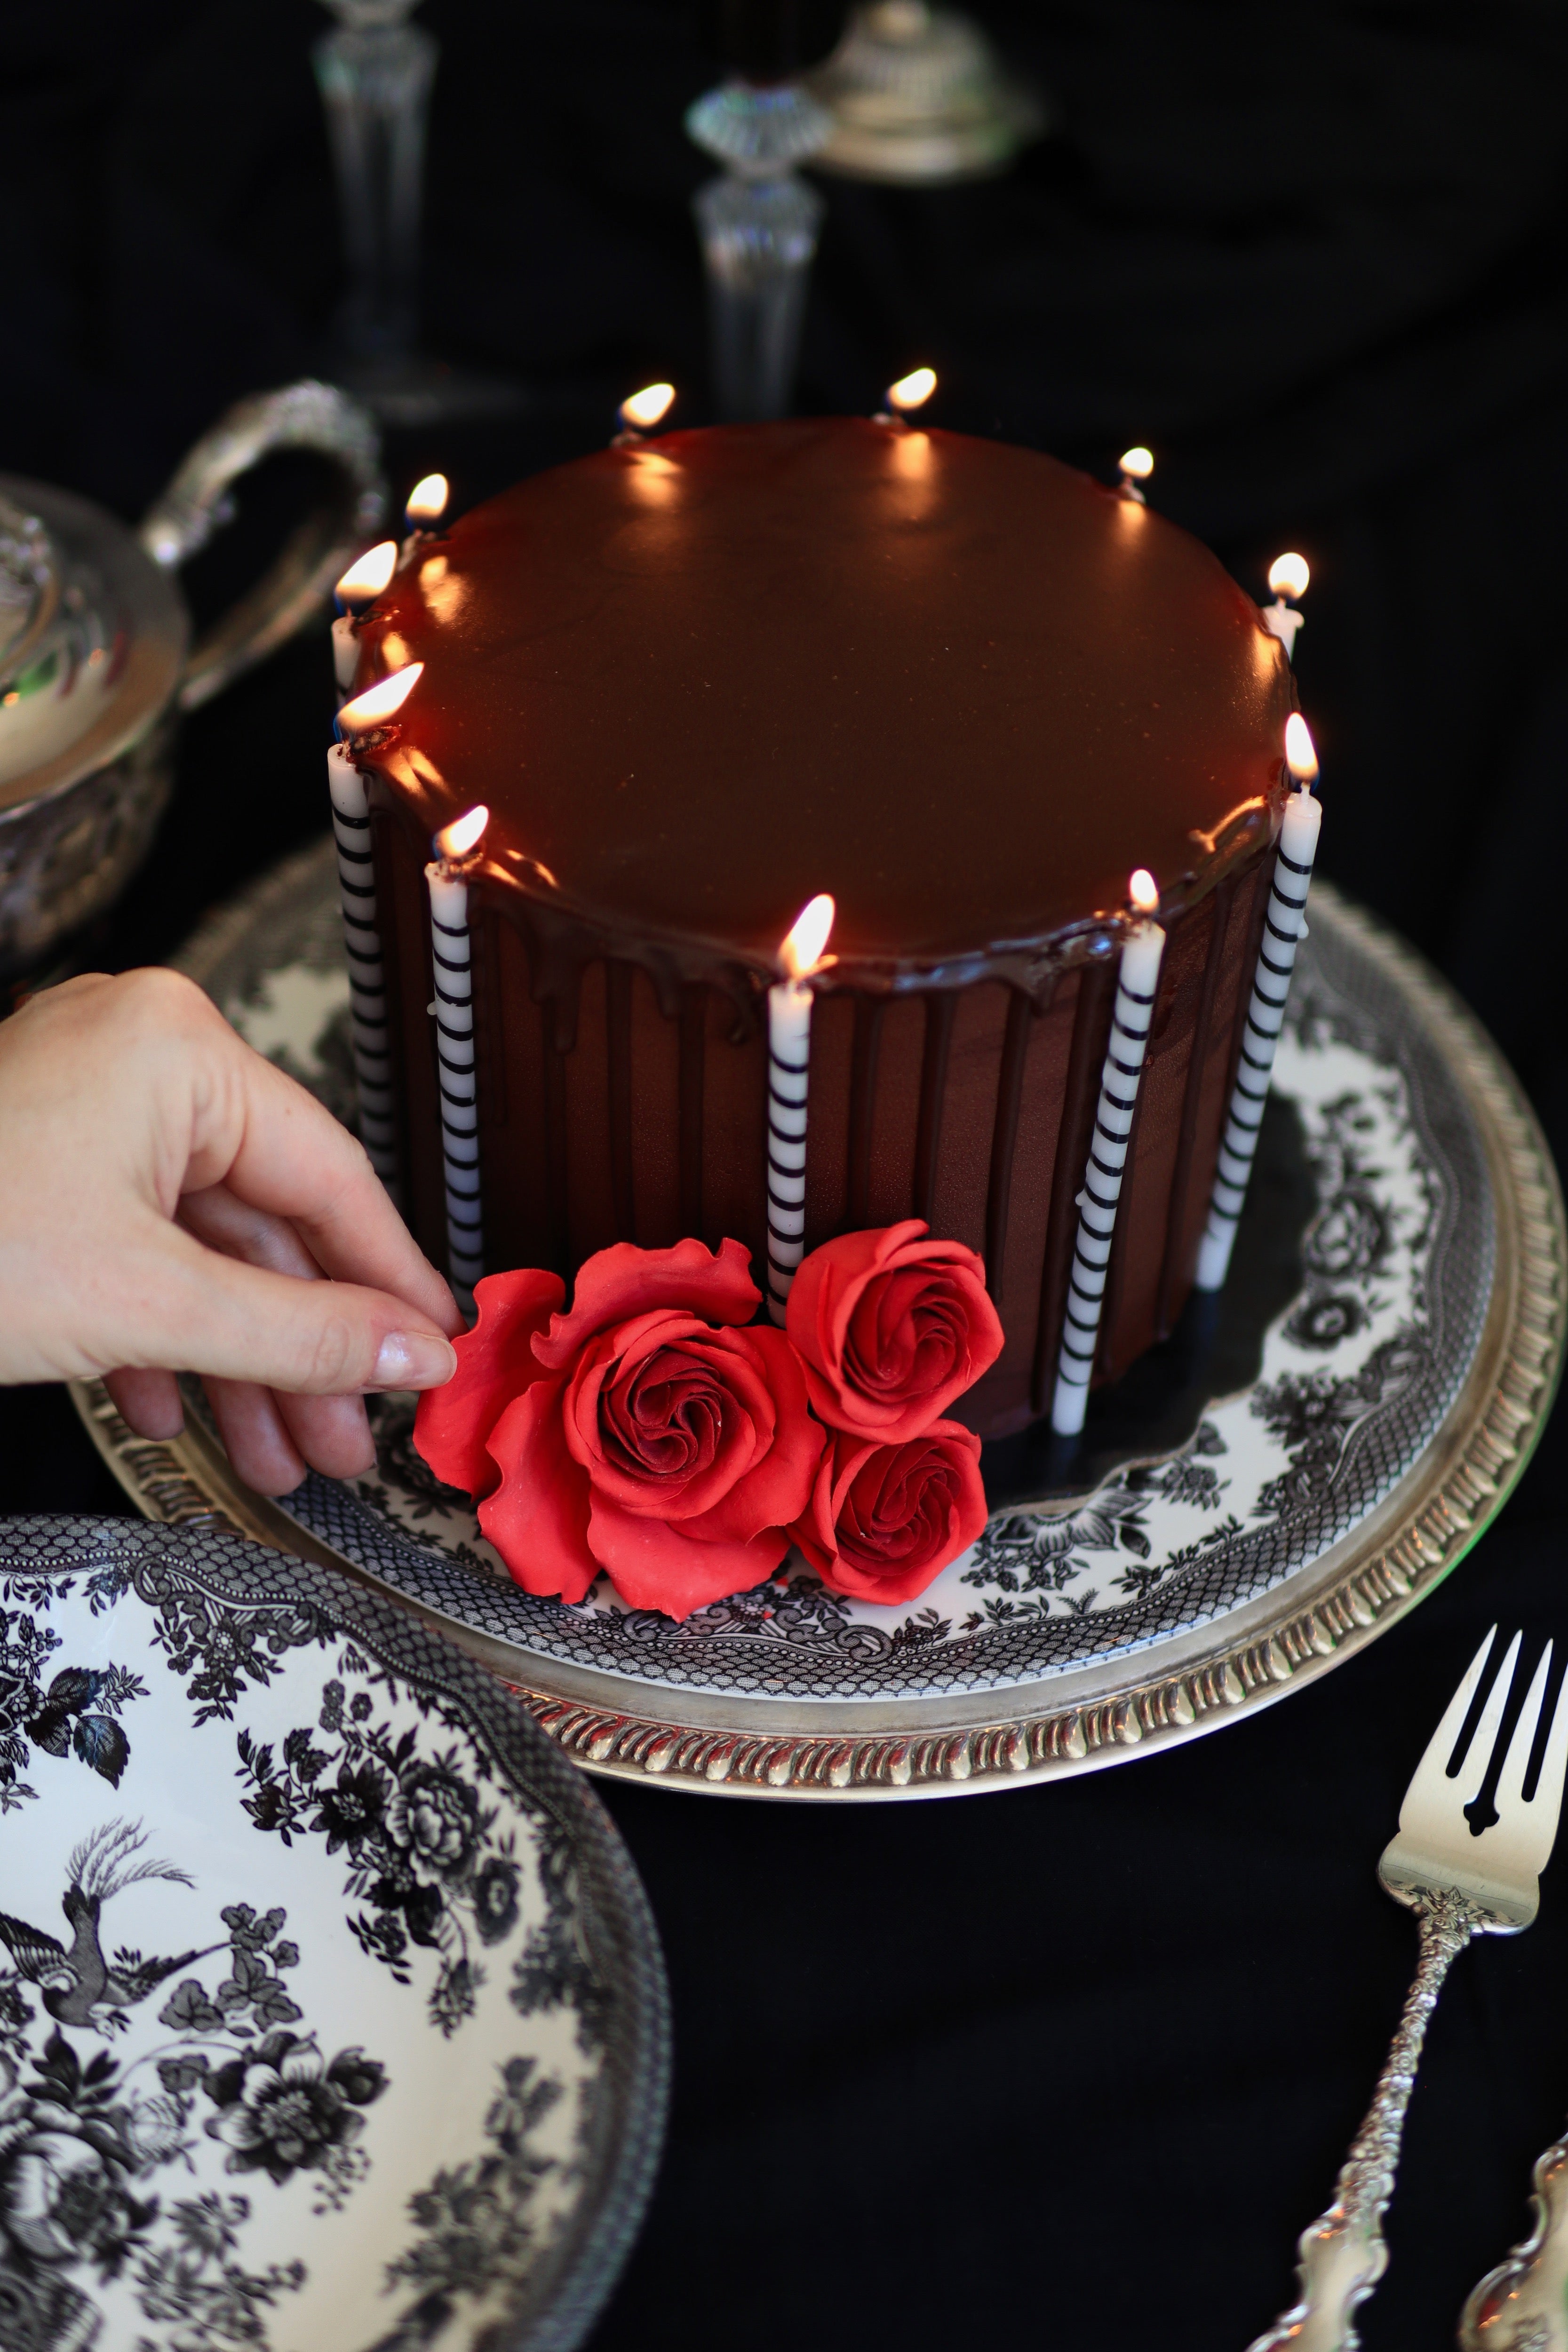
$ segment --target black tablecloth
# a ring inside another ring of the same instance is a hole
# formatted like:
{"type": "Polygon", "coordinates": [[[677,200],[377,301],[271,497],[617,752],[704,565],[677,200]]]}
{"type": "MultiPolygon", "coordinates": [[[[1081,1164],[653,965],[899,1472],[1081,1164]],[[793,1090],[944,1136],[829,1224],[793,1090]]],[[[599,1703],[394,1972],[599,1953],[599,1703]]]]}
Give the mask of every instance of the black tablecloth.
{"type": "MultiPolygon", "coordinates": [[[[1373,1864],[1435,1717],[1489,1622],[1568,1634],[1557,1428],[1478,1552],[1404,1625],[1349,1665],[1210,1738],[1063,1784],[918,1804],[804,1806],[604,1787],[653,1895],[674,1984],[677,2066],[670,2146],[645,2235],[593,2340],[597,2352],[679,2340],[691,2352],[1026,2342],[1240,2347],[1289,2296],[1295,2233],[1323,2204],[1373,2082],[1415,1952],[1411,1922],[1378,1892],[1373,1864]]],[[[1063,133],[997,183],[924,194],[833,184],[802,371],[805,405],[866,410],[888,377],[928,358],[942,372],[941,421],[1044,445],[1105,472],[1133,436],[1157,446],[1156,502],[1213,540],[1249,589],[1281,544],[1304,547],[1316,572],[1297,667],[1325,760],[1325,868],[1404,929],[1459,983],[1520,1067],[1560,1155],[1568,1137],[1560,904],[1567,834],[1560,619],[1568,520],[1565,19],[1549,5],[1252,8],[1091,0],[1072,10],[988,10],[994,32],[1060,101],[1063,133]]],[[[69,482],[132,514],[224,399],[308,362],[335,283],[327,163],[304,51],[324,21],[301,0],[164,0],[152,7],[47,10],[33,0],[0,33],[0,172],[10,218],[0,465],[69,482]]],[[[534,397],[520,423],[395,443],[397,481],[443,464],[461,502],[603,436],[615,397],[648,375],[672,374],[701,415],[700,286],[685,208],[705,166],[679,138],[680,107],[715,74],[679,9],[605,0],[483,10],[428,5],[446,47],[432,142],[427,318],[450,353],[527,376],[534,397]]],[[[1529,2162],[1568,2116],[1568,1856],[1529,1936],[1464,1955],[1437,2012],[1410,2120],[1386,2282],[1363,2320],[1369,2347],[1444,2343],[1468,2285],[1522,2228],[1529,2162]]],[[[203,908],[319,829],[326,655],[320,639],[292,647],[187,726],[177,804],[149,868],[85,953],[108,966],[168,954],[203,908]]],[[[0,1511],[123,1507],[61,1395],[30,1391],[0,1398],[0,1511]]],[[[193,585],[210,607],[286,511],[295,486],[279,468],[193,585]]]]}

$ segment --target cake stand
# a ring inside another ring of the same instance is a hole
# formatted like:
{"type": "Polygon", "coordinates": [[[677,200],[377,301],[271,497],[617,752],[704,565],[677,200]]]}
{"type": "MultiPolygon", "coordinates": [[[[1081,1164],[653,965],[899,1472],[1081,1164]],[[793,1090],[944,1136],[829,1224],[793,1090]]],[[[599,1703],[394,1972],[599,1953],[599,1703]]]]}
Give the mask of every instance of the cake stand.
{"type": "MultiPolygon", "coordinates": [[[[994,1511],[982,1538],[912,1606],[879,1609],[839,1599],[799,1568],[679,1623],[624,1607],[603,1581],[575,1607],[522,1592],[488,1549],[467,1499],[437,1486],[411,1447],[412,1398],[375,1400],[378,1470],[353,1483],[311,1476],[284,1503],[258,1499],[237,1481],[192,1390],[186,1434],[168,1444],[137,1440],[98,1383],[76,1384],[78,1409],[108,1463],[149,1517],[235,1530],[363,1578],[445,1629],[514,1686],[557,1743],[592,1770],[671,1788],[826,1801],[972,1793],[1095,1769],[1198,1736],[1286,1696],[1377,1637],[1460,1561],[1515,1484],[1545,1419],[1562,1358],[1565,1298],[1563,1207],[1549,1154],[1516,1081],[1467,1011],[1410,950],[1318,882],[1276,1071],[1271,1117],[1299,1196],[1287,1265],[1245,1365],[1188,1328],[1170,1377],[1140,1367],[1093,1408],[1078,1478],[1052,1491],[1016,1447],[986,1466],[994,1511]]],[[[181,959],[251,1043],[347,1115],[353,1075],[331,840],[298,856],[205,925],[181,959]]],[[[1265,1290],[1246,1267],[1286,1216],[1290,1182],[1255,1184],[1232,1287],[1236,1310],[1265,1290]]]]}

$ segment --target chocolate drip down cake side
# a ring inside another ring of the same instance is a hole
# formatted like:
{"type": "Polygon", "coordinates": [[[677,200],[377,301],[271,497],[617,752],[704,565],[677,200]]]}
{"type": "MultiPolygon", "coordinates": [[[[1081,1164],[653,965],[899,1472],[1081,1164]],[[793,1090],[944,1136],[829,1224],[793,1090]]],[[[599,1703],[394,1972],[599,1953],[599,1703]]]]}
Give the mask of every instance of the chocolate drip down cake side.
{"type": "Polygon", "coordinates": [[[1013,1432],[1049,1407],[1133,868],[1154,876],[1166,942],[1100,1322],[1096,1378],[1112,1379],[1173,1323],[1192,1285],[1250,991],[1288,782],[1280,751],[1294,697],[1286,653],[1213,555],[1159,515],[1037,453],[903,423],[819,420],[677,432],[558,467],[416,541],[359,627],[358,688],[417,661],[420,684],[397,716],[354,744],[368,790],[376,903],[387,977],[403,1202],[423,1247],[447,1263],[426,863],[434,833],[481,803],[489,821],[467,877],[485,1265],[574,1269],[610,1243],[742,1242],[766,1286],[769,989],[785,932],[815,893],[835,898],[834,961],[813,978],[805,1244],[915,1216],[982,1253],[1005,1347],[954,1412],[985,1437],[1013,1432]]]}

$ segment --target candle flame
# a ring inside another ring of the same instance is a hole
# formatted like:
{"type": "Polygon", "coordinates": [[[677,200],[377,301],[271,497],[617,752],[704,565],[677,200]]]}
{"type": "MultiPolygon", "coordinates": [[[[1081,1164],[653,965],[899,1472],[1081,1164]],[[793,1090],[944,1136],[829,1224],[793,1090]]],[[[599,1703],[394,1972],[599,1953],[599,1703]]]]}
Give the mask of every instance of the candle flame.
{"type": "Polygon", "coordinates": [[[798,916],[795,924],[781,944],[778,957],[791,981],[801,981],[819,968],[837,912],[833,896],[823,892],[810,900],[798,916]]]}
{"type": "Polygon", "coordinates": [[[671,383],[660,382],[650,384],[633,394],[621,403],[619,412],[622,424],[630,430],[648,430],[659,425],[676,399],[676,389],[671,383]]]}
{"type": "Polygon", "coordinates": [[[336,583],[336,594],[345,606],[352,608],[371,603],[387,587],[395,568],[398,550],[395,541],[389,540],[371,548],[356,559],[336,583]]]}
{"type": "Polygon", "coordinates": [[[338,724],[344,736],[370,729],[395,716],[404,704],[422,673],[424,663],[416,662],[376,682],[342,706],[338,714],[338,724]]]}
{"type": "Polygon", "coordinates": [[[899,412],[907,412],[923,405],[936,390],[937,379],[935,372],[929,367],[920,367],[889,386],[885,395],[889,407],[899,412]]]}
{"type": "Polygon", "coordinates": [[[1310,566],[1303,557],[1294,552],[1287,552],[1277,558],[1270,567],[1268,575],[1268,585],[1276,596],[1297,600],[1307,591],[1310,577],[1310,566]]]}
{"type": "Polygon", "coordinates": [[[1291,775],[1298,783],[1310,784],[1319,772],[1319,762],[1309,727],[1300,713],[1291,713],[1285,723],[1285,761],[1291,775]]]}
{"type": "Polygon", "coordinates": [[[1129,898],[1139,914],[1149,915],[1157,911],[1160,901],[1159,888],[1152,874],[1146,869],[1139,868],[1131,875],[1129,882],[1129,898]]]}
{"type": "Polygon", "coordinates": [[[1140,445],[1125,450],[1119,461],[1121,471],[1124,476],[1138,481],[1148,480],[1154,469],[1154,455],[1146,447],[1140,445]]]}
{"type": "Polygon", "coordinates": [[[445,513],[448,502],[449,488],[447,478],[441,473],[434,473],[422,478],[410,492],[405,507],[405,517],[410,528],[428,527],[439,521],[445,513]]]}
{"type": "Polygon", "coordinates": [[[488,825],[489,813],[487,805],[479,804],[436,833],[434,845],[438,858],[444,862],[459,860],[476,846],[488,825]]]}

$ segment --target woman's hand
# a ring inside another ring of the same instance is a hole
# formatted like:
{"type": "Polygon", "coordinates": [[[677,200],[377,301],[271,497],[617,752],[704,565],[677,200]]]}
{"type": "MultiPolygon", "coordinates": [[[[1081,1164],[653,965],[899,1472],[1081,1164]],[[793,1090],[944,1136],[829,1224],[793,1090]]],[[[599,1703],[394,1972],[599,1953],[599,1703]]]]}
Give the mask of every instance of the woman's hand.
{"type": "Polygon", "coordinates": [[[200,1372],[236,1469],[258,1492],[290,1492],[311,1465],[336,1476],[367,1470],[375,1458],[362,1399],[364,1391],[438,1387],[456,1367],[448,1337],[463,1327],[448,1288],[415,1245],[357,1141],[303,1089],[246,1045],[194,982],[153,968],[114,978],[87,975],[35,997],[0,1028],[0,1382],[105,1375],[120,1412],[143,1437],[170,1438],[183,1426],[174,1373],[200,1372]]]}

